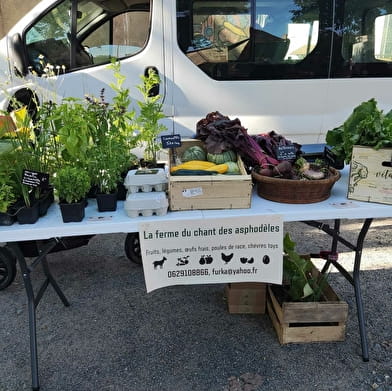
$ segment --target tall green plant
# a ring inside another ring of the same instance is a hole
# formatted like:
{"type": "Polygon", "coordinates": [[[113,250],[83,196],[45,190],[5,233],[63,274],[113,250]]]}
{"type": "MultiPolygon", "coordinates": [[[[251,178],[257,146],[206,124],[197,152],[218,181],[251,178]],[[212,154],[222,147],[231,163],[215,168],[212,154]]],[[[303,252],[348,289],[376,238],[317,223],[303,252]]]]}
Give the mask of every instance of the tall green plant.
{"type": "Polygon", "coordinates": [[[12,145],[12,151],[4,155],[4,159],[7,163],[8,167],[10,167],[12,176],[18,196],[22,197],[26,206],[31,206],[31,199],[39,197],[39,188],[35,188],[31,186],[23,184],[23,170],[31,170],[41,172],[45,171],[42,158],[43,154],[42,150],[44,145],[37,137],[34,131],[34,125],[25,105],[11,112],[11,116],[15,125],[15,130],[9,133],[9,139],[12,145]]]}
{"type": "Polygon", "coordinates": [[[86,109],[82,101],[76,98],[64,98],[61,104],[54,106],[50,119],[56,130],[58,139],[60,146],[61,157],[67,161],[72,161],[82,166],[83,166],[85,161],[87,152],[91,144],[91,133],[88,119],[86,117],[86,109]]]}
{"type": "Polygon", "coordinates": [[[152,95],[151,92],[160,82],[159,76],[153,69],[149,69],[148,74],[140,76],[142,82],[136,87],[142,93],[143,100],[137,102],[140,109],[140,113],[137,119],[137,123],[140,131],[140,140],[144,145],[145,150],[144,155],[145,159],[154,163],[157,161],[157,154],[161,148],[161,144],[157,139],[158,135],[167,129],[163,124],[158,122],[162,119],[166,117],[162,110],[163,105],[161,94],[152,95]]]}

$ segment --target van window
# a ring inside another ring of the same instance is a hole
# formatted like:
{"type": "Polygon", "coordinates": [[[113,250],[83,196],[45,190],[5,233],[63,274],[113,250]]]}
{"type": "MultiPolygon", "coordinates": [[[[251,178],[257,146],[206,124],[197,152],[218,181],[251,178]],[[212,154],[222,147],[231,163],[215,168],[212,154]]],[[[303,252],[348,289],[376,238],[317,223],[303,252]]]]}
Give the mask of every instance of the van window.
{"type": "Polygon", "coordinates": [[[340,66],[336,68],[335,77],[345,77],[349,76],[354,77],[390,77],[392,74],[392,1],[388,0],[377,1],[377,2],[366,0],[349,0],[344,3],[344,8],[341,13],[337,13],[337,31],[341,32],[340,36],[336,37],[336,46],[342,45],[341,55],[343,60],[340,66]]]}
{"type": "Polygon", "coordinates": [[[305,3],[294,0],[276,0],[272,1],[254,0],[213,1],[209,0],[177,0],[177,34],[179,47],[192,62],[211,77],[218,80],[255,79],[278,79],[326,77],[328,73],[330,44],[328,44],[331,34],[328,30],[330,23],[327,12],[321,12],[318,1],[310,0],[305,3]],[[325,34],[319,34],[322,28],[325,34]]]}
{"type": "Polygon", "coordinates": [[[119,15],[108,21],[88,35],[82,42],[82,46],[87,48],[94,64],[100,64],[109,62],[111,58],[122,58],[131,56],[141,51],[145,45],[148,37],[149,29],[149,13],[144,11],[135,11],[119,15]]]}
{"type": "Polygon", "coordinates": [[[40,75],[44,70],[43,66],[49,63],[55,66],[65,67],[66,72],[83,67],[107,63],[113,58],[122,58],[131,56],[142,50],[147,43],[150,27],[150,0],[141,0],[136,3],[118,2],[99,2],[88,0],[81,0],[77,1],[65,0],[50,10],[27,29],[24,38],[29,65],[40,75]],[[73,27],[72,20],[77,21],[73,27]]]}

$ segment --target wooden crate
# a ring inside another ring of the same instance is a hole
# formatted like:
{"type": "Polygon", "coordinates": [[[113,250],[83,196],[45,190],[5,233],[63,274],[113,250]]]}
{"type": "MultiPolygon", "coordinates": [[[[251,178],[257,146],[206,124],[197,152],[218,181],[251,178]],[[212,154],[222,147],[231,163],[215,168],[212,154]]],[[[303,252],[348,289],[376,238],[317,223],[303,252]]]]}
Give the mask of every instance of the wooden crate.
{"type": "Polygon", "coordinates": [[[225,286],[225,293],[227,300],[229,313],[234,314],[264,314],[266,306],[266,283],[259,283],[247,282],[245,283],[230,283],[225,286]]]}
{"type": "MultiPolygon", "coordinates": [[[[251,176],[247,174],[243,162],[239,156],[238,163],[241,173],[240,175],[224,175],[202,176],[169,176],[169,206],[172,211],[200,209],[227,209],[250,208],[251,203],[252,183],[251,176]]],[[[182,140],[182,145],[175,150],[179,157],[185,149],[194,145],[204,146],[200,140],[192,139],[187,140],[182,140]]],[[[170,166],[173,160],[172,151],[169,154],[170,166]]]]}
{"type": "MultiPolygon", "coordinates": [[[[348,312],[348,305],[345,301],[341,301],[329,284],[326,284],[323,294],[325,300],[317,302],[286,302],[280,303],[274,293],[271,284],[267,289],[267,310],[278,337],[280,344],[319,342],[342,341],[345,339],[345,331],[348,312]]],[[[314,267],[313,273],[318,275],[319,271],[314,267]]]]}
{"type": "Polygon", "coordinates": [[[350,176],[348,190],[348,198],[351,199],[370,202],[376,202],[388,204],[392,204],[392,148],[388,148],[376,150],[369,147],[353,146],[352,158],[350,166],[350,176]]]}

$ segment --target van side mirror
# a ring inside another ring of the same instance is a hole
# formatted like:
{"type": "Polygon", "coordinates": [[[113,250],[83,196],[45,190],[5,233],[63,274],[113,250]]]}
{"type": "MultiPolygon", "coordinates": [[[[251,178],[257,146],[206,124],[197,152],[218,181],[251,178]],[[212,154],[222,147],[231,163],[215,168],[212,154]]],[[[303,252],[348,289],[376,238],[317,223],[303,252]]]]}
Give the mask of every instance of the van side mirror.
{"type": "Polygon", "coordinates": [[[23,42],[20,34],[16,32],[11,38],[10,47],[11,51],[11,59],[12,63],[16,75],[21,77],[26,75],[28,71],[28,65],[23,45],[23,42]]]}

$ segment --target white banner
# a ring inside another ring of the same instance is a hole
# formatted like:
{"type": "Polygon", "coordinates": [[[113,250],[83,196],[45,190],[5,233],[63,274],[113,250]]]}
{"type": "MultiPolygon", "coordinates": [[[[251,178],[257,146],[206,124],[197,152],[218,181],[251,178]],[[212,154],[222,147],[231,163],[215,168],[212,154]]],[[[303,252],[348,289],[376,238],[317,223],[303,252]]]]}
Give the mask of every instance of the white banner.
{"type": "Polygon", "coordinates": [[[282,283],[283,259],[283,219],[278,215],[262,216],[252,216],[237,218],[225,218],[206,220],[189,220],[141,223],[139,227],[139,233],[146,286],[148,292],[162,287],[175,285],[240,282],[251,282],[282,283]]]}

